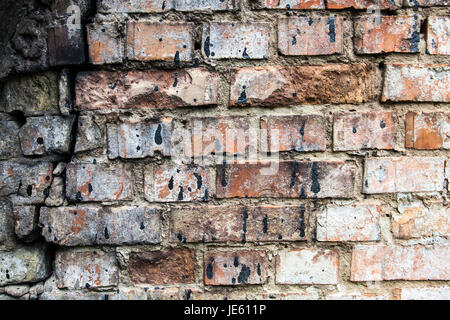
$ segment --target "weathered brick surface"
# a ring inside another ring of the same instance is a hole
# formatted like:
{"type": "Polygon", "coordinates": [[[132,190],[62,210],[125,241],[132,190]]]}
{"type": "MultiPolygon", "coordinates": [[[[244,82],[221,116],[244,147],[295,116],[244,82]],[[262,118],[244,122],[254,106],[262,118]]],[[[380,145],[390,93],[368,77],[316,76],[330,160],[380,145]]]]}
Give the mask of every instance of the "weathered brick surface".
{"type": "Polygon", "coordinates": [[[380,227],[379,222],[381,209],[379,204],[357,204],[345,206],[329,205],[317,215],[317,240],[322,241],[376,241],[380,240],[380,227]]]}
{"type": "Polygon", "coordinates": [[[0,159],[5,160],[9,158],[17,157],[21,154],[19,136],[19,132],[20,126],[18,122],[14,121],[10,121],[4,120],[6,121],[0,121],[0,135],[3,139],[0,139],[0,159]]]}
{"type": "Polygon", "coordinates": [[[56,284],[58,288],[79,289],[83,289],[108,287],[117,285],[118,281],[118,265],[114,252],[105,252],[98,249],[61,249],[56,252],[54,267],[55,267],[56,284]]]}
{"type": "Polygon", "coordinates": [[[132,180],[130,167],[126,165],[98,164],[78,163],[69,163],[66,168],[66,196],[72,201],[80,202],[95,201],[133,200],[134,195],[133,180],[132,180]]]}
{"type": "Polygon", "coordinates": [[[354,248],[352,253],[351,272],[351,281],[370,281],[393,280],[449,280],[450,276],[448,267],[448,263],[450,252],[448,245],[425,246],[419,245],[409,246],[361,245],[354,248]]]}
{"type": "Polygon", "coordinates": [[[256,6],[260,8],[275,9],[301,9],[299,10],[306,9],[325,9],[325,4],[323,0],[313,0],[309,1],[305,0],[257,0],[256,6]]]}
{"type": "Polygon", "coordinates": [[[39,209],[34,206],[14,206],[13,210],[15,230],[17,237],[27,242],[31,242],[37,238],[38,234],[37,225],[39,213],[39,209]]]}
{"type": "Polygon", "coordinates": [[[0,248],[9,246],[13,246],[15,241],[14,230],[14,217],[10,201],[0,200],[0,248]]]}
{"type": "Polygon", "coordinates": [[[450,113],[438,112],[431,113],[415,112],[408,112],[405,121],[405,147],[409,148],[430,150],[435,149],[450,149],[450,113]]]}
{"type": "Polygon", "coordinates": [[[363,192],[368,194],[379,193],[408,192],[442,191],[444,184],[444,169],[445,159],[440,157],[381,157],[379,158],[369,158],[365,160],[364,181],[363,192]]]}
{"type": "Polygon", "coordinates": [[[385,295],[373,293],[365,293],[354,291],[356,292],[343,292],[333,293],[326,296],[326,300],[386,300],[390,299],[390,296],[385,294],[385,295]]]}
{"type": "Polygon", "coordinates": [[[317,115],[307,115],[305,116],[278,116],[262,117],[260,123],[260,128],[267,131],[267,140],[262,140],[261,151],[265,152],[270,151],[276,152],[279,151],[289,151],[293,150],[301,152],[314,151],[325,151],[327,139],[326,128],[326,122],[323,116],[317,115]]]}
{"type": "Polygon", "coordinates": [[[276,283],[281,284],[337,284],[338,278],[338,252],[334,250],[295,249],[297,250],[286,250],[279,252],[276,258],[276,283]]]}
{"type": "Polygon", "coordinates": [[[418,201],[417,202],[409,203],[404,205],[400,204],[398,207],[398,212],[394,212],[392,219],[392,230],[394,237],[404,239],[439,236],[444,237],[449,237],[450,233],[450,209],[448,204],[436,201],[431,202],[424,204],[418,201]]]}
{"type": "Polygon", "coordinates": [[[175,65],[185,61],[191,61],[193,53],[192,24],[168,24],[145,22],[129,22],[127,25],[127,55],[128,59],[132,60],[149,61],[153,60],[162,61],[174,61],[175,65]]]}
{"type": "Polygon", "coordinates": [[[19,135],[22,149],[24,155],[42,155],[56,153],[61,154],[68,153],[70,149],[72,128],[75,120],[75,116],[64,117],[56,116],[47,116],[43,117],[37,117],[29,118],[24,126],[21,127],[19,135]]]}
{"type": "Polygon", "coordinates": [[[205,242],[226,242],[231,241],[235,242],[292,241],[305,240],[307,233],[309,214],[309,208],[304,205],[297,206],[272,206],[250,207],[209,206],[205,207],[177,208],[172,209],[170,213],[170,242],[194,243],[205,242]]]}
{"type": "Polygon", "coordinates": [[[268,24],[260,23],[231,23],[233,22],[221,23],[213,22],[203,26],[202,46],[203,52],[208,58],[215,59],[233,58],[244,59],[263,59],[268,57],[269,51],[269,42],[270,32],[268,24]]]}
{"type": "Polygon", "coordinates": [[[0,252],[0,286],[11,284],[33,282],[38,282],[45,279],[51,272],[51,268],[47,254],[47,246],[40,244],[33,244],[35,245],[24,247],[20,246],[11,251],[0,252]]]}
{"type": "Polygon", "coordinates": [[[205,285],[232,285],[255,284],[264,284],[267,279],[268,258],[266,252],[262,250],[248,250],[242,251],[209,253],[205,254],[204,261],[205,276],[204,279],[205,285]]]}
{"type": "Polygon", "coordinates": [[[345,150],[376,149],[395,149],[398,120],[396,112],[390,111],[375,111],[373,112],[360,113],[350,112],[338,112],[334,114],[333,121],[333,150],[345,150]]]}
{"type": "Polygon", "coordinates": [[[386,69],[382,99],[382,101],[392,101],[445,102],[450,102],[450,92],[448,89],[450,86],[450,65],[433,65],[403,64],[389,64],[386,69]]]}
{"type": "Polygon", "coordinates": [[[95,118],[91,116],[79,116],[77,126],[77,133],[75,147],[74,151],[75,153],[92,150],[99,148],[103,146],[104,140],[102,130],[105,126],[104,121],[95,118]]]}
{"type": "Polygon", "coordinates": [[[356,53],[365,54],[393,52],[418,52],[420,39],[419,32],[421,22],[418,15],[412,16],[381,16],[383,17],[372,16],[357,18],[354,22],[355,36],[354,41],[356,53]]]}
{"type": "Polygon", "coordinates": [[[246,164],[241,164],[237,163],[233,164],[217,165],[216,170],[216,194],[217,198],[250,197],[305,198],[325,198],[329,197],[344,198],[349,198],[353,197],[354,191],[354,165],[340,161],[319,161],[315,162],[303,161],[281,161],[278,163],[266,162],[257,162],[246,164]],[[270,171],[271,165],[275,167],[278,166],[278,171],[274,173],[270,171]]]}
{"type": "Polygon", "coordinates": [[[161,241],[161,224],[159,211],[153,208],[145,207],[121,207],[117,208],[109,207],[98,208],[78,207],[64,207],[52,208],[42,207],[40,214],[40,223],[42,226],[42,234],[48,242],[53,242],[59,245],[66,246],[101,245],[151,244],[158,243],[161,241]]]}
{"type": "Polygon", "coordinates": [[[450,5],[450,1],[448,0],[407,0],[404,2],[404,6],[413,7],[417,8],[418,7],[423,7],[442,6],[446,6],[450,5]]]}
{"type": "Polygon", "coordinates": [[[124,54],[124,43],[122,38],[119,33],[119,26],[115,23],[104,23],[102,24],[93,24],[87,25],[87,38],[89,53],[89,61],[94,64],[109,64],[122,62],[124,54]]]}
{"type": "Polygon", "coordinates": [[[77,65],[82,64],[85,60],[85,43],[83,30],[81,27],[77,28],[72,28],[66,25],[62,26],[51,27],[48,32],[48,38],[49,60],[51,66],[77,65]]]}
{"type": "Polygon", "coordinates": [[[129,13],[164,12],[173,9],[180,11],[188,11],[186,12],[195,11],[223,11],[235,9],[235,0],[213,0],[209,1],[199,0],[133,0],[101,0],[99,8],[100,12],[125,12],[129,13]]]}
{"type": "Polygon", "coordinates": [[[163,165],[159,166],[150,166],[146,168],[145,175],[145,196],[148,201],[165,202],[182,202],[198,200],[208,201],[210,193],[210,177],[208,168],[186,165],[176,166],[178,165],[163,165]]]}
{"type": "Polygon", "coordinates": [[[394,289],[394,293],[395,297],[393,298],[400,300],[450,300],[450,287],[430,287],[428,288],[406,288],[394,289]]]}
{"type": "Polygon", "coordinates": [[[322,17],[304,16],[306,17],[295,17],[278,19],[278,47],[281,53],[285,55],[313,55],[342,54],[344,49],[343,44],[343,18],[334,16],[322,17]]]}
{"type": "Polygon", "coordinates": [[[134,283],[141,284],[161,285],[166,284],[191,283],[195,282],[195,266],[194,251],[191,249],[167,249],[169,250],[140,252],[134,252],[130,254],[129,263],[128,267],[130,271],[131,279],[134,283]]]}
{"type": "Polygon", "coordinates": [[[81,111],[88,110],[133,109],[143,109],[168,108],[188,106],[216,105],[218,100],[218,74],[202,68],[194,68],[169,72],[156,70],[121,72],[109,72],[103,71],[78,73],[76,83],[76,93],[77,109],[81,111]]]}
{"type": "Polygon", "coordinates": [[[344,9],[348,8],[363,9],[368,9],[370,8],[384,10],[394,10],[400,8],[402,5],[402,1],[396,0],[382,0],[378,1],[370,0],[328,0],[327,3],[327,9],[344,9]]]}
{"type": "Polygon", "coordinates": [[[230,106],[245,106],[249,105],[262,106],[273,106],[303,104],[340,103],[360,103],[374,99],[375,71],[374,66],[367,64],[330,64],[332,65],[316,66],[276,67],[277,66],[257,67],[250,67],[238,69],[234,75],[231,82],[230,106]]]}
{"type": "Polygon", "coordinates": [[[119,157],[124,159],[143,158],[150,156],[154,156],[156,151],[165,156],[171,156],[171,150],[172,118],[167,118],[160,121],[136,122],[125,122],[118,124],[109,124],[107,127],[108,151],[108,155],[110,159],[115,159],[119,157]]]}
{"type": "Polygon", "coordinates": [[[427,43],[427,52],[431,54],[446,55],[450,55],[450,35],[449,37],[450,29],[450,18],[443,16],[429,16],[427,20],[427,31],[426,35],[427,43]]]}

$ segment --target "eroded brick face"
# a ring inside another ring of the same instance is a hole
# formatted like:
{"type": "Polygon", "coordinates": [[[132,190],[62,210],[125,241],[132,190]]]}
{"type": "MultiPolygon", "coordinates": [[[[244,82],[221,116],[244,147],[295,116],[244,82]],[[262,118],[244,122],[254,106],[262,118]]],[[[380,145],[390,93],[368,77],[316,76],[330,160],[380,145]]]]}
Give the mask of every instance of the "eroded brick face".
{"type": "Polygon", "coordinates": [[[235,9],[235,0],[213,0],[209,1],[199,0],[191,0],[189,1],[181,0],[107,0],[102,0],[99,8],[100,12],[141,13],[164,12],[173,9],[179,11],[184,11],[188,12],[193,11],[223,11],[235,9]]]}
{"type": "Polygon", "coordinates": [[[304,0],[258,0],[257,6],[261,8],[274,9],[283,9],[287,10],[292,9],[324,9],[325,5],[323,0],[314,0],[310,1],[304,0]]]}
{"type": "Polygon", "coordinates": [[[450,113],[441,113],[437,112],[433,113],[413,112],[408,112],[405,121],[405,147],[409,148],[429,150],[438,149],[450,149],[450,113]]]}
{"type": "Polygon", "coordinates": [[[87,37],[89,52],[89,61],[94,64],[104,64],[119,63],[123,61],[124,49],[123,40],[119,33],[119,28],[118,24],[112,23],[105,23],[101,24],[92,24],[87,26],[87,37]]]}
{"type": "Polygon", "coordinates": [[[430,54],[445,55],[450,55],[450,39],[449,35],[450,29],[450,18],[443,16],[430,16],[427,20],[427,31],[426,35],[427,39],[427,50],[430,54]]]}
{"type": "Polygon", "coordinates": [[[327,2],[327,9],[343,9],[350,8],[361,9],[378,8],[382,10],[394,10],[400,8],[402,5],[401,1],[395,0],[394,1],[390,0],[382,0],[378,1],[368,0],[331,0],[327,2]]]}
{"type": "Polygon", "coordinates": [[[255,284],[262,284],[266,282],[267,278],[268,259],[265,251],[259,250],[248,250],[244,251],[208,253],[204,257],[205,278],[204,279],[206,285],[232,285],[255,284]]]}

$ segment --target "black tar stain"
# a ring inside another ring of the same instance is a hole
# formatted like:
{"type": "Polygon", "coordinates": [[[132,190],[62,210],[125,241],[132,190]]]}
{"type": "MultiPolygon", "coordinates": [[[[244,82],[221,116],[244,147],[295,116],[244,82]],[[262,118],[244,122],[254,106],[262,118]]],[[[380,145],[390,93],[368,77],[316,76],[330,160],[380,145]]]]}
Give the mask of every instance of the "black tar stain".
{"type": "Polygon", "coordinates": [[[155,133],[155,142],[157,145],[161,145],[162,143],[162,138],[161,134],[162,128],[161,124],[159,124],[155,133]]]}

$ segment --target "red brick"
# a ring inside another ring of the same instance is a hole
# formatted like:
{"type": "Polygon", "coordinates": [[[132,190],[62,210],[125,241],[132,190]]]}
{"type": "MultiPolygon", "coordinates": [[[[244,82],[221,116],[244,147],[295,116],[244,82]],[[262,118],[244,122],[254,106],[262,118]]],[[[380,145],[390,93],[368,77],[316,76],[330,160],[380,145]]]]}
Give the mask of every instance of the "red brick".
{"type": "Polygon", "coordinates": [[[165,202],[182,202],[199,200],[208,201],[210,192],[210,178],[208,168],[200,167],[189,165],[162,165],[158,166],[148,166],[145,172],[145,196],[148,201],[165,202]]]}
{"type": "Polygon", "coordinates": [[[450,1],[448,0],[407,0],[404,2],[404,6],[409,7],[423,7],[442,6],[446,6],[450,5],[450,1]]]}
{"type": "Polygon", "coordinates": [[[365,167],[363,192],[368,194],[379,193],[410,192],[421,192],[442,191],[444,184],[444,165],[445,159],[440,157],[382,157],[378,158],[370,158],[366,159],[365,167]]]}
{"type": "Polygon", "coordinates": [[[394,237],[402,239],[409,239],[427,237],[444,237],[448,238],[450,235],[450,208],[448,204],[441,201],[428,201],[424,204],[418,200],[414,202],[405,204],[400,204],[398,207],[398,212],[394,211],[392,218],[392,232],[394,237]]]}
{"type": "Polygon", "coordinates": [[[338,53],[343,54],[343,18],[334,16],[322,17],[292,17],[279,19],[278,24],[278,47],[281,53],[285,55],[326,55],[338,53]]]}
{"type": "Polygon", "coordinates": [[[172,61],[176,64],[183,62],[192,60],[193,52],[192,24],[169,24],[146,22],[138,21],[140,22],[129,22],[127,25],[127,56],[129,60],[150,61],[154,60],[161,61],[172,61]]]}
{"type": "Polygon", "coordinates": [[[254,5],[258,8],[277,9],[291,9],[295,10],[312,9],[325,9],[325,5],[323,0],[310,0],[312,1],[304,0],[258,0],[258,2],[254,5]]]}
{"type": "Polygon", "coordinates": [[[401,7],[401,1],[383,0],[378,1],[374,0],[327,0],[327,9],[344,9],[348,8],[363,9],[370,9],[368,8],[378,9],[377,6],[381,10],[393,10],[397,9],[401,7]]]}
{"type": "Polygon", "coordinates": [[[309,208],[302,204],[298,206],[263,206],[255,207],[217,206],[182,208],[173,208],[170,213],[170,241],[175,242],[226,242],[231,241],[235,242],[292,241],[297,241],[306,239],[309,215],[309,208]]]}
{"type": "Polygon", "coordinates": [[[267,141],[262,137],[261,151],[266,152],[270,150],[273,152],[282,151],[325,151],[327,139],[326,128],[326,122],[324,117],[319,115],[303,115],[301,116],[274,116],[262,117],[260,121],[260,128],[267,131],[267,141]],[[278,143],[278,147],[272,146],[271,139],[278,143]]]}
{"type": "Polygon", "coordinates": [[[89,62],[95,64],[104,64],[121,63],[123,59],[124,49],[123,40],[119,32],[119,26],[115,23],[104,23],[102,24],[91,24],[87,25],[87,37],[89,52],[89,62]]]}
{"type": "Polygon", "coordinates": [[[206,285],[232,285],[255,284],[264,284],[267,279],[268,260],[266,252],[261,250],[248,250],[243,251],[207,253],[204,258],[204,262],[205,276],[204,280],[206,285]]]}
{"type": "Polygon", "coordinates": [[[374,204],[355,204],[351,205],[329,205],[317,215],[317,240],[322,241],[376,241],[380,240],[380,226],[379,222],[380,216],[380,205],[374,204]]]}
{"type": "Polygon", "coordinates": [[[415,112],[408,112],[406,116],[405,125],[405,147],[410,148],[430,150],[437,149],[450,149],[450,113],[438,112],[431,113],[415,112]]]}
{"type": "Polygon", "coordinates": [[[132,200],[134,196],[133,181],[131,175],[131,169],[129,165],[96,164],[78,163],[69,163],[66,168],[66,196],[72,201],[82,202],[91,201],[104,201],[127,200],[132,200]]]}
{"type": "Polygon", "coordinates": [[[114,286],[118,285],[118,266],[115,254],[114,252],[106,252],[97,249],[93,250],[79,249],[60,250],[56,252],[54,264],[54,270],[56,278],[56,283],[58,288],[78,289],[91,288],[98,288],[114,286]]]}
{"type": "Polygon", "coordinates": [[[393,280],[450,280],[450,271],[448,268],[448,262],[450,258],[450,246],[446,245],[437,245],[433,247],[418,245],[411,246],[362,245],[355,247],[352,253],[351,272],[351,281],[370,281],[393,280]]]}
{"type": "Polygon", "coordinates": [[[360,113],[350,112],[346,113],[342,112],[335,113],[333,117],[333,149],[337,151],[346,150],[377,149],[394,149],[396,144],[397,124],[398,119],[396,112],[386,111],[375,111],[373,112],[360,113]]]}
{"type": "Polygon", "coordinates": [[[188,106],[216,105],[218,101],[218,75],[203,68],[193,68],[174,71],[148,70],[144,71],[114,72],[100,71],[82,72],[77,75],[76,86],[76,106],[78,111],[97,110],[140,109],[170,108],[188,106]]]}
{"type": "Polygon", "coordinates": [[[374,16],[362,17],[355,19],[354,23],[355,37],[354,36],[355,52],[362,54],[367,54],[391,52],[418,52],[420,24],[420,20],[417,15],[412,16],[374,16]]]}
{"type": "Polygon", "coordinates": [[[281,251],[276,258],[276,284],[337,284],[338,280],[338,268],[339,264],[338,253],[336,250],[295,249],[281,251]]]}
{"type": "Polygon", "coordinates": [[[158,251],[136,252],[130,253],[128,269],[132,282],[136,284],[143,284],[158,285],[167,284],[190,283],[195,283],[195,261],[194,250],[190,249],[182,249],[171,249],[158,251]]]}
{"type": "Polygon", "coordinates": [[[282,161],[278,162],[254,162],[246,164],[240,163],[218,165],[216,175],[216,197],[221,198],[248,197],[252,198],[259,197],[294,198],[325,198],[329,197],[344,198],[351,198],[354,194],[354,165],[340,161],[319,161],[315,162],[301,161],[282,161]]]}
{"type": "Polygon", "coordinates": [[[303,104],[317,104],[330,103],[334,104],[347,103],[356,104],[374,99],[375,78],[376,72],[374,66],[369,64],[331,64],[319,66],[296,66],[290,67],[284,66],[248,67],[235,70],[231,83],[230,106],[245,106],[249,105],[270,107],[277,106],[303,104]]]}
{"type": "Polygon", "coordinates": [[[450,90],[447,89],[450,87],[450,65],[412,64],[392,64],[387,66],[384,81],[384,86],[383,90],[382,101],[393,101],[446,102],[450,102],[450,90]]]}
{"type": "Polygon", "coordinates": [[[204,25],[202,42],[203,46],[202,48],[203,52],[208,58],[213,59],[235,58],[242,59],[264,59],[268,57],[269,53],[269,38],[270,34],[269,25],[265,23],[213,22],[204,25]]]}
{"type": "Polygon", "coordinates": [[[426,35],[427,43],[427,52],[430,54],[446,55],[450,55],[450,17],[440,16],[442,17],[434,16],[429,16],[427,20],[427,31],[426,35]]]}

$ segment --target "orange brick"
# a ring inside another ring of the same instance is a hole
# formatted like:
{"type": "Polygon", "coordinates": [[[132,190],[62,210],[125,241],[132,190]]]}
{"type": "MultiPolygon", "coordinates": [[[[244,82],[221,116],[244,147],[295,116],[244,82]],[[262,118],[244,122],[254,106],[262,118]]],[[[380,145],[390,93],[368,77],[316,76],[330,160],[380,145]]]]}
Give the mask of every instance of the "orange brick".
{"type": "Polygon", "coordinates": [[[278,47],[281,53],[285,55],[325,55],[337,53],[343,53],[343,30],[342,26],[343,18],[334,16],[324,17],[292,17],[279,19],[278,24],[278,47]]]}
{"type": "Polygon", "coordinates": [[[393,280],[450,280],[450,271],[448,267],[448,262],[450,258],[450,245],[437,245],[432,247],[419,245],[409,246],[363,245],[355,247],[352,253],[351,272],[351,281],[370,281],[393,280]]]}
{"type": "Polygon", "coordinates": [[[355,36],[354,41],[356,53],[361,53],[368,54],[390,52],[418,52],[420,24],[420,20],[417,15],[412,16],[381,16],[383,17],[373,16],[363,17],[357,18],[354,22],[355,36]]]}
{"type": "Polygon", "coordinates": [[[450,113],[436,112],[432,113],[414,112],[408,112],[406,116],[405,125],[405,147],[410,148],[430,150],[437,149],[450,149],[450,113]]]}
{"type": "Polygon", "coordinates": [[[427,41],[427,52],[430,54],[446,55],[450,55],[450,17],[446,17],[444,16],[440,17],[436,16],[429,16],[427,20],[427,31],[426,35],[427,41]]]}
{"type": "Polygon", "coordinates": [[[121,63],[123,59],[123,53],[124,49],[123,40],[120,36],[117,24],[109,23],[105,23],[101,24],[93,24],[87,25],[87,36],[89,51],[89,61],[93,64],[104,64],[121,63]]]}

